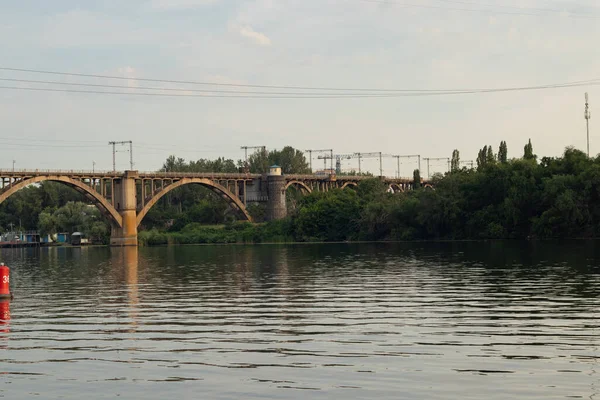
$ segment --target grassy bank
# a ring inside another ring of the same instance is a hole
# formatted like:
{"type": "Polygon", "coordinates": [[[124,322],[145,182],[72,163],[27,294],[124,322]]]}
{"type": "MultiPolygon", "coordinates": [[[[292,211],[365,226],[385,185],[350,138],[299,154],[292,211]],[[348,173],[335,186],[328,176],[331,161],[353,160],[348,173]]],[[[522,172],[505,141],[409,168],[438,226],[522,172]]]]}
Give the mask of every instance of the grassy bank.
{"type": "Polygon", "coordinates": [[[193,223],[186,225],[181,231],[175,232],[169,232],[154,230],[140,232],[138,236],[138,241],[141,246],[151,246],[173,244],[216,244],[239,243],[262,243],[267,242],[276,243],[291,242],[295,239],[285,233],[290,229],[287,227],[288,221],[277,221],[268,223],[254,224],[243,222],[224,225],[204,225],[193,223]]]}

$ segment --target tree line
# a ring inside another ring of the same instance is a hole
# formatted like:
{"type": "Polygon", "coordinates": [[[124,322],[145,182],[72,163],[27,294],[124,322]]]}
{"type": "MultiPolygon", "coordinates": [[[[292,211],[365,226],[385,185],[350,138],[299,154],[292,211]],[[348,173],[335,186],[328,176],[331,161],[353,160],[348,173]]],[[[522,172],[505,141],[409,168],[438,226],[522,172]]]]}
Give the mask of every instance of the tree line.
{"type": "MultiPolygon", "coordinates": [[[[501,239],[597,237],[600,232],[600,157],[589,157],[577,149],[567,148],[561,157],[539,157],[534,153],[531,141],[526,142],[519,157],[509,158],[506,142],[502,141],[495,151],[489,144],[479,150],[474,168],[463,167],[458,149],[452,152],[450,172],[432,176],[434,190],[420,187],[420,171],[414,170],[415,189],[400,193],[393,193],[377,178],[362,181],[355,189],[337,189],[326,192],[314,192],[305,196],[288,189],[289,217],[282,221],[253,225],[236,223],[236,212],[210,190],[194,185],[181,187],[165,195],[145,218],[141,230],[171,234],[187,232],[202,241],[202,225],[212,225],[211,241],[219,241],[223,232],[228,232],[226,241],[266,241],[270,239],[304,241],[468,239],[501,239]]],[[[9,198],[0,207],[0,230],[6,231],[10,229],[39,230],[43,233],[82,231],[102,242],[108,239],[110,227],[95,208],[77,192],[59,183],[44,182],[26,187],[9,198]]],[[[277,163],[283,167],[285,173],[305,173],[310,170],[302,151],[287,147],[280,151],[272,152],[258,151],[249,156],[248,163],[225,159],[188,161],[171,156],[163,164],[161,170],[188,172],[235,172],[247,166],[250,172],[264,172],[267,166],[277,163]]],[[[253,205],[248,209],[259,222],[265,213],[261,205],[253,205]]]]}
{"type": "Polygon", "coordinates": [[[290,146],[286,146],[280,150],[270,150],[268,151],[264,148],[250,154],[246,160],[238,160],[236,164],[233,159],[219,158],[215,160],[203,159],[187,161],[173,155],[167,158],[161,167],[161,171],[170,172],[208,172],[231,173],[241,172],[258,173],[265,173],[271,165],[277,165],[281,167],[284,174],[306,174],[311,173],[309,165],[302,151],[295,149],[290,146]]]}
{"type": "Polygon", "coordinates": [[[297,240],[418,240],[441,239],[504,239],[597,237],[600,233],[600,157],[591,158],[579,150],[567,148],[561,157],[544,157],[538,160],[530,140],[524,147],[522,157],[509,159],[506,143],[502,141],[496,154],[491,146],[484,146],[478,153],[476,168],[460,167],[460,156],[457,150],[453,152],[450,171],[443,175],[437,174],[431,179],[435,189],[420,188],[402,193],[390,194],[379,180],[360,183],[356,192],[344,191],[333,191],[325,193],[313,193],[300,201],[297,212],[290,216],[290,234],[297,240]]]}
{"type": "Polygon", "coordinates": [[[478,151],[477,164],[473,169],[461,165],[458,149],[453,152],[450,171],[445,174],[435,174],[432,178],[434,189],[419,187],[420,173],[415,169],[415,189],[395,194],[377,178],[363,181],[354,189],[337,189],[326,192],[315,192],[295,199],[295,207],[286,219],[257,226],[228,224],[224,229],[214,229],[208,234],[198,225],[192,224],[171,239],[167,236],[160,238],[159,242],[231,241],[315,241],[378,240],[499,239],[562,238],[589,238],[600,236],[600,157],[591,158],[577,149],[567,148],[561,157],[538,157],[534,153],[531,141],[525,144],[521,157],[509,158],[506,142],[502,141],[496,153],[491,146],[485,146],[478,151]]]}

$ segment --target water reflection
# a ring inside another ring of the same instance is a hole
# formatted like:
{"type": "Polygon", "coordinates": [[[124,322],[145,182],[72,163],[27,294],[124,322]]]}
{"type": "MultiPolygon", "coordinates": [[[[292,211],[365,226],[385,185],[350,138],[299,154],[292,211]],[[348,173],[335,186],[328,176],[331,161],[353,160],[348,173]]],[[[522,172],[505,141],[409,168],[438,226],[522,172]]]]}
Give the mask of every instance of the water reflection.
{"type": "Polygon", "coordinates": [[[201,380],[203,394],[210,398],[304,398],[308,389],[312,398],[343,399],[349,398],[417,399],[448,398],[525,399],[587,397],[597,396],[598,333],[597,309],[600,304],[599,252],[588,242],[559,243],[469,242],[465,243],[429,243],[262,246],[193,246],[150,248],[39,249],[1,253],[12,268],[16,300],[11,304],[10,339],[1,357],[12,383],[0,389],[0,396],[19,398],[36,391],[54,399],[69,394],[105,393],[107,397],[148,398],[185,397],[190,383],[201,380]]]}
{"type": "Polygon", "coordinates": [[[113,270],[116,275],[124,274],[123,281],[125,285],[127,297],[127,310],[131,328],[128,332],[135,332],[139,322],[139,298],[138,275],[139,256],[137,247],[115,247],[110,249],[111,253],[110,263],[113,270]]]}
{"type": "Polygon", "coordinates": [[[5,348],[9,345],[7,343],[9,338],[8,334],[10,333],[10,318],[11,320],[10,311],[10,300],[0,300],[0,348],[5,348]]]}

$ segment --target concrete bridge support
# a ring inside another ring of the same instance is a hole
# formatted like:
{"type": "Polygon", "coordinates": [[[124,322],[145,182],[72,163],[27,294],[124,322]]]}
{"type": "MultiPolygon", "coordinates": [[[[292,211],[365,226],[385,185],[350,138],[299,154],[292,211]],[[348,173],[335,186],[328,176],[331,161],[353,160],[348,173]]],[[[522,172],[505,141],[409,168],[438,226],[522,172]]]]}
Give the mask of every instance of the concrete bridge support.
{"type": "Polygon", "coordinates": [[[268,196],[266,218],[268,221],[282,219],[287,216],[286,193],[286,178],[281,175],[267,175],[268,189],[268,196]]]}
{"type": "Polygon", "coordinates": [[[111,233],[110,246],[137,246],[138,242],[136,199],[136,185],[137,171],[125,171],[123,178],[114,180],[113,195],[113,205],[122,217],[122,227],[113,224],[111,233]]]}

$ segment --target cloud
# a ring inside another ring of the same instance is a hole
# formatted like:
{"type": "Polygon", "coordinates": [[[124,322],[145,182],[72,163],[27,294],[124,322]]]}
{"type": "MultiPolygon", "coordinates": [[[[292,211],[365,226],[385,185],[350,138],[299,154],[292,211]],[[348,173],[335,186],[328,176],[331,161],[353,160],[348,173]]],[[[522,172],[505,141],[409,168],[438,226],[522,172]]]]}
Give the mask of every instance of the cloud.
{"type": "Polygon", "coordinates": [[[240,35],[253,41],[257,44],[261,46],[271,46],[271,41],[269,37],[262,33],[255,31],[252,27],[248,26],[239,27],[239,31],[240,35]]]}

